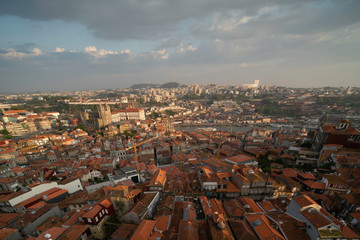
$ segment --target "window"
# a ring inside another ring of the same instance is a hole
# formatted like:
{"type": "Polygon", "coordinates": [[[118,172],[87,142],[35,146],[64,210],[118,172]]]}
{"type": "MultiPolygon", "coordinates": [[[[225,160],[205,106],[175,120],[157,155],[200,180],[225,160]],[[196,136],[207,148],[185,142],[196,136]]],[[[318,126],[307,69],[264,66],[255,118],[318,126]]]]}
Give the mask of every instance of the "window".
{"type": "Polygon", "coordinates": [[[105,212],[108,213],[108,211],[109,210],[105,209],[105,212]]]}
{"type": "Polygon", "coordinates": [[[91,218],[86,219],[89,220],[87,221],[91,223],[92,222],[91,218]]]}
{"type": "Polygon", "coordinates": [[[95,217],[96,223],[98,221],[98,217],[95,217]]]}

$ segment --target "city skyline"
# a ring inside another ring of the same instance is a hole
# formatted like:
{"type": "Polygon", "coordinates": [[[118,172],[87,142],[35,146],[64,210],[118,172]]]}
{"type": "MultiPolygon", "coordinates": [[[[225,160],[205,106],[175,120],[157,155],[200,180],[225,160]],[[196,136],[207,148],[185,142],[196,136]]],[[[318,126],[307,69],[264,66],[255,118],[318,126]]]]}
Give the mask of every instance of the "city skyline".
{"type": "Polygon", "coordinates": [[[201,84],[213,83],[219,85],[239,85],[253,82],[254,79],[260,79],[262,85],[278,85],[288,87],[348,87],[360,87],[359,53],[360,31],[360,4],[356,1],[298,1],[294,2],[274,1],[259,2],[249,1],[229,1],[225,3],[214,1],[206,1],[170,3],[166,1],[150,1],[145,4],[138,1],[123,2],[111,1],[106,4],[95,1],[77,2],[69,1],[53,2],[44,0],[30,1],[4,1],[0,3],[0,56],[1,92],[18,92],[124,88],[129,87],[135,83],[162,83],[174,81],[184,84],[192,83],[201,84]]]}

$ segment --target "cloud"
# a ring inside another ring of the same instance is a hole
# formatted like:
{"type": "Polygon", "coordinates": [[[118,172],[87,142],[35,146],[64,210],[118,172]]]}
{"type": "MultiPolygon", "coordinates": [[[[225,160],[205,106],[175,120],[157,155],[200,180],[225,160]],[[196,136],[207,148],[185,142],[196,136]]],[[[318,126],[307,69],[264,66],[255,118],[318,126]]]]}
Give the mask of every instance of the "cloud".
{"type": "Polygon", "coordinates": [[[65,50],[65,48],[56,47],[54,51],[56,53],[63,53],[65,50]]]}
{"type": "Polygon", "coordinates": [[[190,51],[196,51],[197,48],[194,47],[190,44],[185,47],[184,46],[183,42],[182,41],[178,47],[177,45],[177,51],[175,52],[180,53],[184,53],[190,51]]]}
{"type": "Polygon", "coordinates": [[[84,48],[85,53],[89,54],[95,57],[95,58],[99,58],[104,57],[108,55],[115,55],[120,54],[116,51],[106,50],[103,49],[97,50],[98,49],[94,46],[88,46],[84,48]]]}
{"type": "Polygon", "coordinates": [[[121,50],[121,52],[119,53],[124,54],[131,54],[131,51],[128,49],[124,49],[126,50],[121,50]]]}
{"type": "Polygon", "coordinates": [[[12,48],[9,49],[4,51],[3,50],[0,54],[0,56],[7,58],[14,58],[21,59],[27,57],[34,57],[42,55],[42,51],[38,48],[34,48],[31,52],[25,52],[17,51],[12,48]]]}
{"type": "Polygon", "coordinates": [[[99,83],[95,76],[104,76],[117,87],[125,82],[144,81],[144,78],[156,81],[164,74],[171,76],[170,71],[179,77],[179,81],[206,81],[221,83],[229,83],[240,76],[249,79],[265,79],[283,82],[287,84],[301,86],[305,72],[309,82],[315,82],[319,85],[326,84],[327,79],[335,79],[337,69],[329,66],[342,66],[344,77],[340,77],[350,85],[358,85],[359,68],[354,64],[359,62],[358,50],[360,45],[360,4],[355,0],[308,0],[296,1],[274,0],[263,1],[245,0],[235,0],[221,1],[217,0],[177,1],[160,0],[144,1],[137,0],[125,1],[110,0],[105,3],[97,0],[87,0],[85,9],[83,1],[64,0],[60,1],[44,0],[0,1],[0,16],[18,16],[35,25],[39,21],[52,25],[52,20],[58,20],[71,29],[73,23],[84,25],[95,38],[88,43],[84,49],[70,50],[71,45],[65,49],[55,46],[48,47],[61,54],[45,54],[34,51],[38,44],[10,45],[2,48],[8,50],[0,51],[0,70],[5,71],[9,79],[28,79],[29,75],[38,83],[43,72],[47,72],[46,79],[50,79],[56,71],[60,83],[62,77],[73,80],[68,82],[69,87],[76,86],[75,79],[80,78],[85,83],[89,76],[94,80],[93,85],[103,87],[103,82],[99,83]],[[320,74],[325,78],[319,79],[310,75],[318,76],[317,68],[329,71],[320,74]],[[107,43],[111,46],[121,46],[122,50],[111,47],[96,48],[107,43]],[[22,59],[22,61],[7,61],[11,58],[22,59]],[[98,64],[97,68],[92,67],[94,63],[98,64]],[[129,39],[138,39],[135,41],[125,41],[129,39]],[[62,67],[58,68],[60,62],[62,67]],[[29,69],[33,71],[31,75],[29,69]]]}
{"type": "Polygon", "coordinates": [[[165,48],[160,50],[155,50],[150,53],[153,55],[154,59],[157,59],[164,60],[168,59],[169,55],[166,49],[165,48]]]}
{"type": "Polygon", "coordinates": [[[311,20],[318,20],[307,26],[306,30],[310,31],[325,26],[332,29],[359,21],[359,5],[357,1],[349,0],[335,1],[329,0],[325,1],[311,0],[295,1],[273,0],[266,1],[238,0],[221,1],[215,0],[199,0],[195,2],[190,0],[176,1],[161,0],[144,2],[139,0],[127,1],[110,0],[105,3],[97,0],[86,0],[86,9],[83,1],[64,0],[60,1],[44,0],[13,0],[11,1],[0,1],[0,15],[9,15],[18,16],[26,19],[46,21],[53,20],[61,20],[80,23],[87,27],[97,37],[114,40],[137,39],[151,39],[156,40],[173,37],[178,32],[187,28],[186,21],[190,21],[194,24],[203,24],[210,17],[216,15],[223,19],[230,24],[227,28],[225,24],[222,27],[229,30],[261,18],[267,18],[277,11],[285,15],[291,15],[295,12],[300,13],[291,20],[305,20],[304,15],[315,12],[319,13],[317,17],[312,17],[311,20]],[[323,15],[322,9],[326,9],[323,15]]]}
{"type": "Polygon", "coordinates": [[[160,50],[166,48],[164,49],[168,48],[172,48],[178,46],[181,42],[181,40],[176,38],[167,38],[162,40],[160,45],[156,48],[156,50],[160,50]]]}

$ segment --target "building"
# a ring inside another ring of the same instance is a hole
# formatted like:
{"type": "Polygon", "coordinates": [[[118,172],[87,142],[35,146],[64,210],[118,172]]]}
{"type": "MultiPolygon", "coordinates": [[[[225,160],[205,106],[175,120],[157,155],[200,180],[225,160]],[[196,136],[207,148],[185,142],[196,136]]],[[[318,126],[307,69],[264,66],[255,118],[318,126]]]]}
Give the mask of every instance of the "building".
{"type": "Polygon", "coordinates": [[[155,175],[151,178],[150,182],[147,186],[147,187],[149,190],[150,191],[155,191],[164,192],[164,189],[166,181],[166,172],[160,169],[159,169],[155,175]]]}
{"type": "Polygon", "coordinates": [[[258,80],[253,80],[255,81],[251,84],[242,84],[242,87],[245,88],[258,88],[260,81],[258,80]]]}
{"type": "Polygon", "coordinates": [[[320,239],[350,239],[359,238],[359,235],[355,234],[350,228],[343,224],[333,216],[325,210],[318,204],[312,199],[306,195],[302,195],[292,199],[287,209],[287,213],[293,217],[297,219],[306,223],[307,225],[306,231],[309,236],[311,240],[320,239]]]}
{"type": "Polygon", "coordinates": [[[360,131],[353,127],[351,125],[350,121],[346,120],[341,120],[335,125],[324,125],[320,127],[315,137],[312,147],[315,151],[319,152],[323,147],[324,144],[332,144],[341,145],[346,148],[350,148],[359,149],[360,147],[360,131]]]}
{"type": "Polygon", "coordinates": [[[174,126],[173,119],[169,117],[167,118],[165,118],[161,121],[163,121],[163,124],[165,128],[165,131],[166,133],[173,132],[175,131],[174,126]]]}
{"type": "Polygon", "coordinates": [[[123,216],[124,221],[128,223],[140,224],[141,221],[146,218],[150,219],[154,216],[159,200],[159,196],[160,196],[159,192],[145,192],[143,195],[130,211],[123,216]]]}
{"type": "Polygon", "coordinates": [[[114,209],[112,204],[110,198],[106,198],[102,200],[101,200],[85,210],[87,212],[80,217],[80,221],[89,226],[92,234],[95,238],[99,239],[103,239],[105,235],[105,233],[104,224],[108,218],[114,214],[114,209]]]}
{"type": "Polygon", "coordinates": [[[106,104],[105,105],[99,104],[96,107],[96,111],[89,109],[81,113],[81,120],[87,125],[91,127],[95,127],[99,129],[100,129],[106,126],[111,123],[111,115],[110,106],[106,104]]]}
{"type": "Polygon", "coordinates": [[[125,109],[119,110],[114,110],[111,114],[111,121],[114,122],[137,120],[144,120],[146,119],[145,114],[145,112],[143,108],[129,108],[125,109]]]}
{"type": "Polygon", "coordinates": [[[231,177],[231,181],[237,188],[241,189],[241,196],[247,197],[251,198],[255,200],[264,200],[262,199],[273,197],[275,189],[274,188],[274,181],[267,175],[258,169],[254,169],[247,167],[242,168],[244,169],[240,169],[239,173],[232,173],[231,177]]]}
{"type": "Polygon", "coordinates": [[[234,156],[225,158],[225,162],[227,162],[236,165],[253,165],[257,166],[258,164],[258,163],[253,157],[245,155],[236,155],[238,156],[234,156]]]}

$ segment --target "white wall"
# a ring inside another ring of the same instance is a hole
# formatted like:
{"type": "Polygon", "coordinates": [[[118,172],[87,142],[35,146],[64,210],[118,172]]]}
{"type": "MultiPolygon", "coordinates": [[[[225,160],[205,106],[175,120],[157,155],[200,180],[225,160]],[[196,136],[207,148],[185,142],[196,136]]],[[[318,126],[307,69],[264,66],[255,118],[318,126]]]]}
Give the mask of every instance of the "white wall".
{"type": "Polygon", "coordinates": [[[64,185],[59,185],[58,187],[62,189],[66,189],[69,193],[70,194],[74,193],[75,192],[81,190],[83,190],[83,187],[79,179],[77,179],[64,185]]]}
{"type": "Polygon", "coordinates": [[[50,189],[58,186],[57,182],[52,182],[48,183],[43,183],[39,185],[32,188],[27,192],[26,192],[23,194],[8,201],[13,206],[30,198],[35,196],[36,195],[46,191],[50,189]]]}

